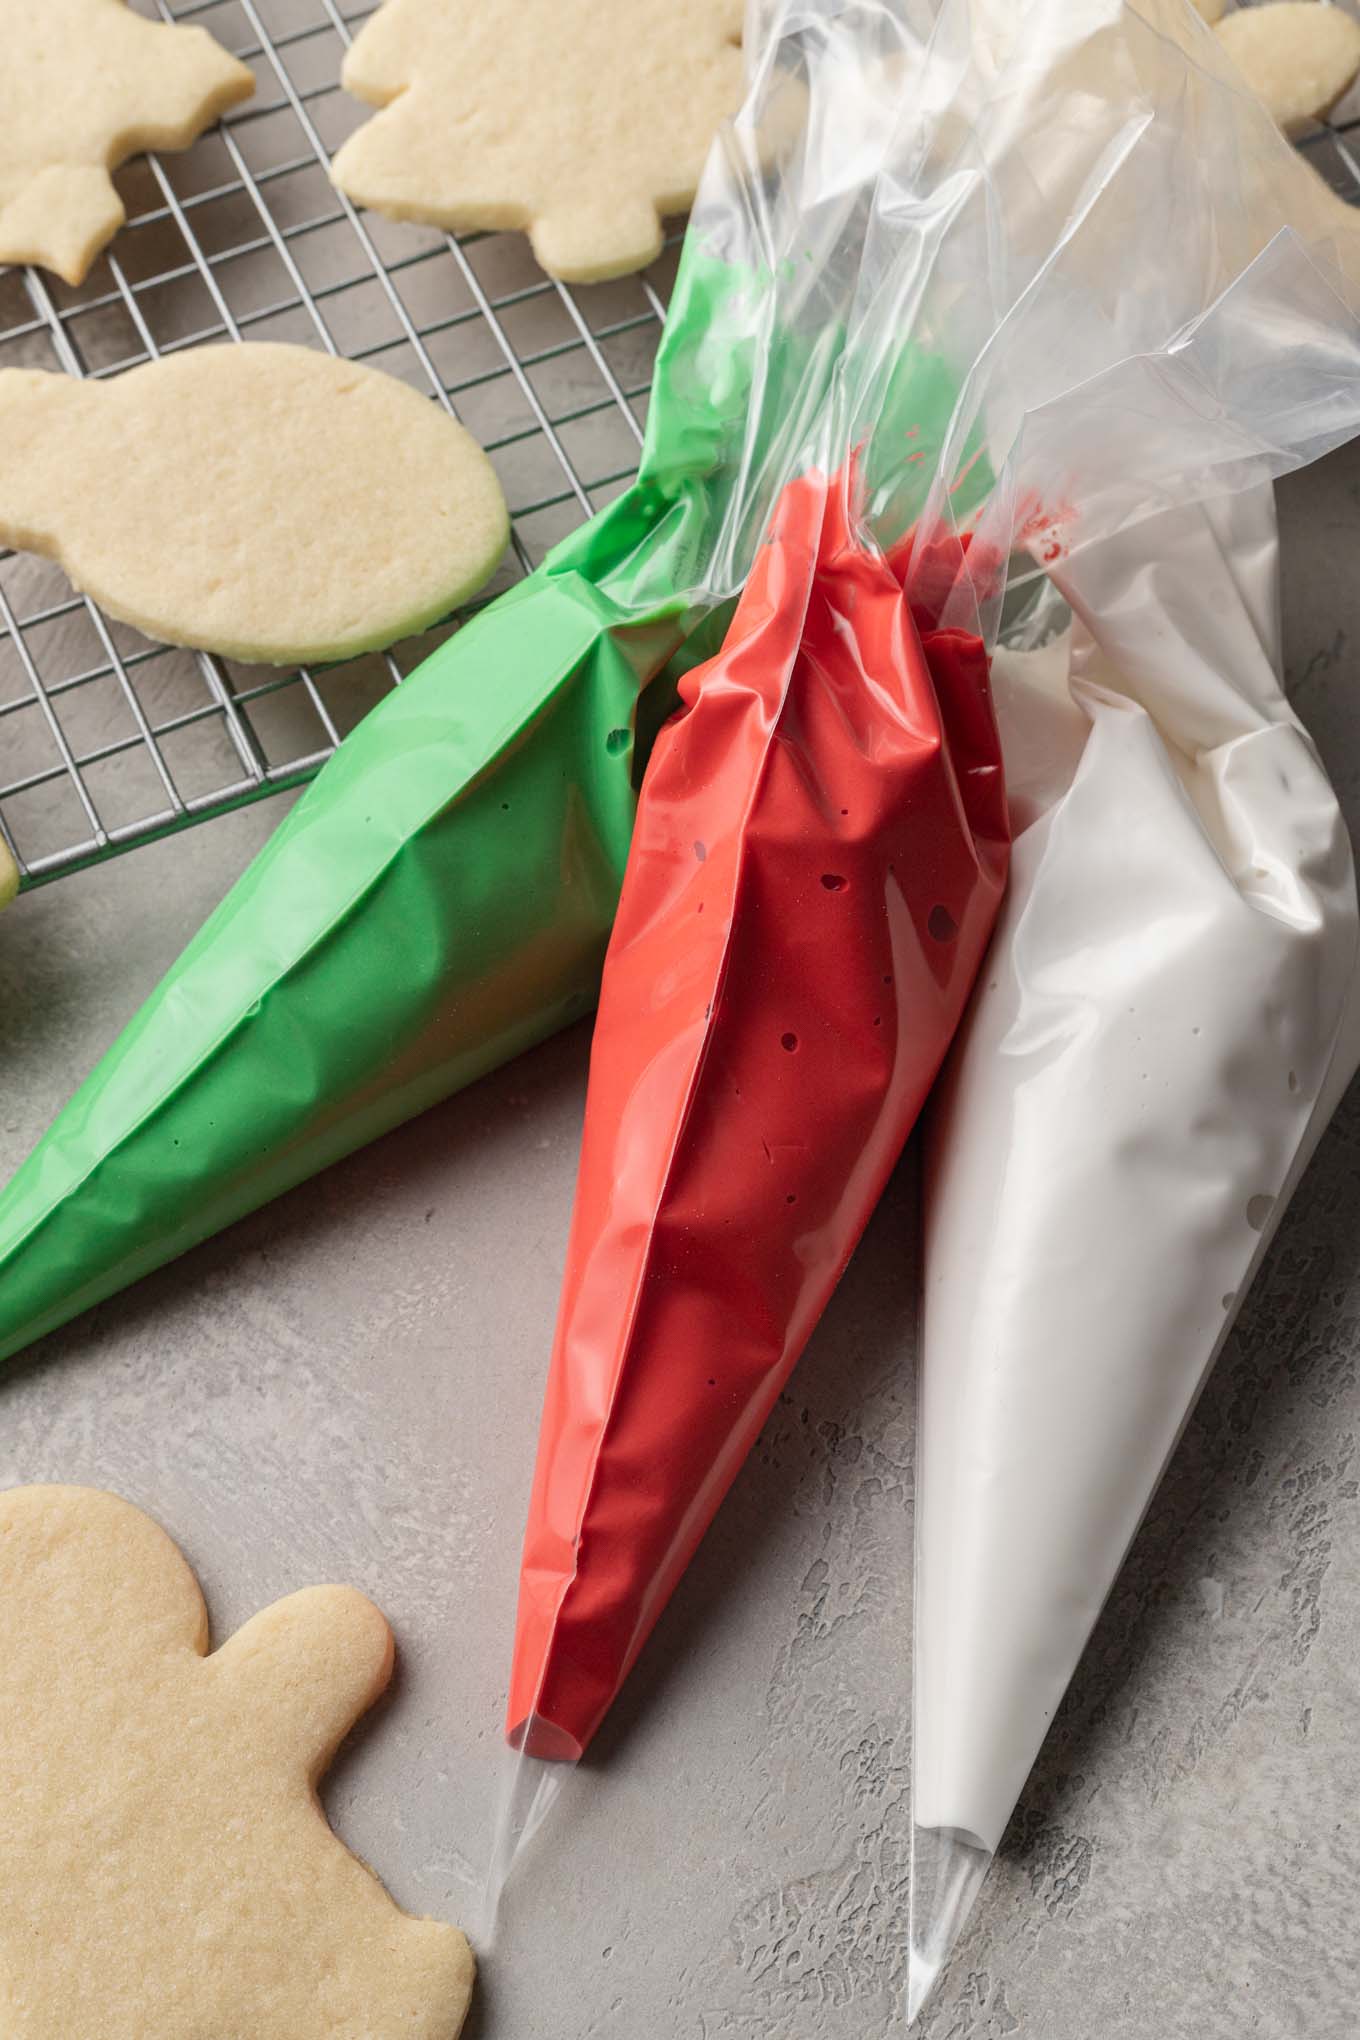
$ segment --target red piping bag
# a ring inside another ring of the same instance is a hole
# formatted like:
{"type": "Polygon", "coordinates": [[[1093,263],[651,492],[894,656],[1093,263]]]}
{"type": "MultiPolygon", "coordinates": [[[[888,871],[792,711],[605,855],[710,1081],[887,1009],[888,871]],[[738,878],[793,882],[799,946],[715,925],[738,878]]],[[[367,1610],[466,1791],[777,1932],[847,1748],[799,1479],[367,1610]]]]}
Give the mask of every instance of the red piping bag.
{"type": "MultiPolygon", "coordinates": [[[[857,534],[853,467],[834,477],[810,471],[786,486],[720,654],[681,683],[682,709],[660,734],[645,780],[594,1035],[578,1188],[525,1542],[507,1727],[512,1741],[538,1757],[574,1759],[585,1750],[783,1387],[899,1156],[959,1020],[1000,904],[1008,852],[1005,800],[982,641],[908,605],[896,564],[857,534]]],[[[935,580],[917,548],[912,586],[935,580]]]]}

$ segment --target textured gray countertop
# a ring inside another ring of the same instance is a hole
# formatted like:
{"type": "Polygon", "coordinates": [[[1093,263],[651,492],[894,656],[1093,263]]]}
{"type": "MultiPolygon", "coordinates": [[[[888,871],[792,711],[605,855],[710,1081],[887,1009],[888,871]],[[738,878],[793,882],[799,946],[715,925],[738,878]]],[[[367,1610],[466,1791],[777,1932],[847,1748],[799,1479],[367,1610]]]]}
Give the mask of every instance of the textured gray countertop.
{"type": "MultiPolygon", "coordinates": [[[[386,1608],[399,1634],[395,1693],[343,1756],[326,1797],[336,1825],[410,1908],[459,1917],[488,1846],[515,1564],[569,1207],[588,1045],[579,1029],[358,1156],[43,1344],[0,1379],[0,1482],[81,1481],[117,1488],[159,1516],[197,1565],[220,1639],[259,1605],[309,1580],[352,1579],[386,1608]]],[[[1360,1769],[1360,1100],[1353,1094],[1323,1144],[1141,1536],[1010,1831],[969,1940],[922,2029],[928,2040],[1244,2040],[1350,2040],[1356,2025],[1360,1769]]],[[[513,1889],[470,2026],[474,2040],[868,2040],[897,2030],[905,1941],[914,1181],[909,1157],[794,1382],[665,1619],[589,1766],[564,1793],[513,1889]]],[[[282,813],[271,803],[25,897],[0,921],[0,1167],[16,1163],[282,813]]],[[[1350,643],[1360,643],[1360,454],[1350,451],[1283,487],[1288,674],[1355,821],[1360,818],[1360,713],[1350,643]]]]}

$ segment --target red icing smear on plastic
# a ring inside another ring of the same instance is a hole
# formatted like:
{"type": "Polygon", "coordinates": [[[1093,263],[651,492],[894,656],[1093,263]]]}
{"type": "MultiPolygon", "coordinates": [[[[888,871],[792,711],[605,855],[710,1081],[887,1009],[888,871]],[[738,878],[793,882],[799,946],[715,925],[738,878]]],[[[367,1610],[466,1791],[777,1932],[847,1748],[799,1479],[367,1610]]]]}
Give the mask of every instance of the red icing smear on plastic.
{"type": "Polygon", "coordinates": [[[644,784],[621,903],[607,958],[593,1050],[577,1196],[524,1551],[507,1730],[537,1756],[574,1759],[588,1745],[779,1394],[879,1198],[950,1042],[993,926],[1008,861],[1004,794],[983,643],[912,614],[890,565],[847,528],[845,478],[809,473],[786,488],[719,656],[684,681],[684,707],[659,736],[644,784]]]}
{"type": "Polygon", "coordinates": [[[1013,543],[1016,550],[1028,550],[1042,565],[1050,565],[1065,557],[1068,549],[1061,532],[1076,521],[1076,510],[1064,501],[1049,508],[1036,496],[1028,496],[1017,506],[1015,531],[1013,543]]]}

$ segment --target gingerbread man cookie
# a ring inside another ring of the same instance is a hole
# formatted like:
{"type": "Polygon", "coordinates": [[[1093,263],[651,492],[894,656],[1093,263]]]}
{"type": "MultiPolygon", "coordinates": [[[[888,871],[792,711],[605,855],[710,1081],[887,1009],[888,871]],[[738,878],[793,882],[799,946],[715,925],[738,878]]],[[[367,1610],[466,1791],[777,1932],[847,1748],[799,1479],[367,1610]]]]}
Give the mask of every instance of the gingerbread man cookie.
{"type": "Polygon", "coordinates": [[[474,1965],[465,1939],[454,1928],[401,1914],[371,1873],[332,1835],[316,1797],[316,1784],[354,1720],[377,1699],[389,1680],[394,1647],[384,1616],[354,1590],[310,1588],[266,1609],[210,1657],[205,1607],[195,1578],[172,1541],[138,1509],[110,1494],[70,1487],[33,1487],[0,1494],[0,2027],[7,2040],[374,2040],[456,2040],[468,2006],[474,1965]]]}
{"type": "Polygon", "coordinates": [[[457,230],[527,228],[542,267],[565,280],[599,280],[644,267],[662,248],[661,217],[688,209],[716,129],[742,102],[742,0],[488,0],[387,0],[361,30],[345,60],[341,81],[351,93],[383,109],[344,143],[331,166],[335,184],[357,202],[393,215],[457,230]]]}
{"type": "Polygon", "coordinates": [[[202,27],[158,25],[131,12],[123,0],[0,0],[0,262],[39,264],[77,286],[126,216],[108,172],[131,156],[149,149],[184,149],[225,110],[252,94],[253,73],[221,48],[202,27]]]}

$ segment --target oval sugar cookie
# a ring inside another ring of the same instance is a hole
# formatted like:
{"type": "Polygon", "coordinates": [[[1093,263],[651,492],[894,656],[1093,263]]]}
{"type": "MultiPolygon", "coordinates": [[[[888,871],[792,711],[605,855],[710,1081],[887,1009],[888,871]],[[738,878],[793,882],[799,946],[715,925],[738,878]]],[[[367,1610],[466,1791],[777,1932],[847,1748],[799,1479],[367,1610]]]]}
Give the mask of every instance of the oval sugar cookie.
{"type": "Polygon", "coordinates": [[[290,665],[334,660],[393,642],[438,620],[485,583],[504,549],[509,527],[505,502],[491,463],[469,434],[431,401],[374,369],[295,345],[225,344],[185,350],[100,383],[20,368],[0,371],[0,542],[54,558],[108,613],[160,639],[249,661],[290,665]]]}
{"type": "Polygon", "coordinates": [[[594,281],[641,268],[660,253],[663,217],[689,208],[716,128],[742,103],[742,0],[417,0],[387,0],[360,30],[344,62],[342,81],[348,91],[383,110],[348,139],[332,162],[333,181],[354,201],[392,215],[457,230],[526,228],[541,266],[565,280],[594,281]]]}
{"type": "Polygon", "coordinates": [[[1327,114],[1345,94],[1360,73],[1360,26],[1341,7],[1323,4],[1323,0],[1266,0],[1266,4],[1241,7],[1217,22],[1215,29],[1239,70],[1287,135],[1296,136],[1327,114]]]}

